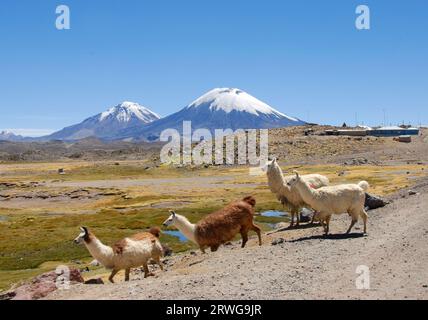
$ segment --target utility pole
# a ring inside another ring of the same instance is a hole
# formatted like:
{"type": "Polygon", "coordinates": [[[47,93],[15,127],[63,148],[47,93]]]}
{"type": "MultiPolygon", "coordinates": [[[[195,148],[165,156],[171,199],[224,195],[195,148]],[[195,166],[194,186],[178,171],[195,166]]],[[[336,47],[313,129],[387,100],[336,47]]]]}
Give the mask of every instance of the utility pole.
{"type": "Polygon", "coordinates": [[[384,118],[383,122],[383,126],[386,126],[386,111],[387,110],[383,109],[383,118],[384,118]]]}

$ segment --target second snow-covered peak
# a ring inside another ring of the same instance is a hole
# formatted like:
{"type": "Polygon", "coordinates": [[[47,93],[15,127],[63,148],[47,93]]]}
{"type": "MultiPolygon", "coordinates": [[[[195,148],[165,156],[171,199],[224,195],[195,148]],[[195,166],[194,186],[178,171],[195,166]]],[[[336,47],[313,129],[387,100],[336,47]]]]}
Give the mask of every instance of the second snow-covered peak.
{"type": "Polygon", "coordinates": [[[203,95],[188,106],[187,108],[197,108],[203,106],[208,106],[212,111],[221,110],[227,113],[231,113],[232,111],[245,112],[257,115],[265,114],[266,115],[275,116],[279,118],[289,118],[290,120],[297,121],[296,119],[287,116],[247,93],[237,88],[216,88],[203,95]]]}
{"type": "Polygon", "coordinates": [[[126,101],[100,114],[99,119],[100,122],[110,118],[114,118],[120,122],[130,122],[133,118],[137,118],[146,123],[152,122],[161,118],[159,115],[137,103],[126,101]]]}

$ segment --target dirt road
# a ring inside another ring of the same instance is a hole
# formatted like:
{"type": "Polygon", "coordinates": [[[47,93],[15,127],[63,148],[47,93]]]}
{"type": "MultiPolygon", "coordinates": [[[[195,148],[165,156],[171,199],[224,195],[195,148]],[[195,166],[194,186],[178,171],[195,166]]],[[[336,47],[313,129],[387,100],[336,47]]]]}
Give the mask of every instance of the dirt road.
{"type": "Polygon", "coordinates": [[[361,222],[357,225],[358,229],[348,236],[341,235],[349,225],[349,217],[345,215],[333,217],[331,227],[331,236],[324,238],[320,227],[295,229],[264,236],[264,245],[258,248],[254,237],[247,248],[241,250],[238,243],[223,247],[216,253],[210,253],[205,255],[188,253],[167,259],[168,267],[166,273],[156,270],[157,278],[141,279],[141,273],[134,274],[131,282],[112,285],[77,285],[66,291],[58,291],[49,296],[48,299],[428,299],[428,180],[413,189],[417,194],[412,196],[407,189],[394,196],[392,205],[369,212],[368,236],[361,236],[361,222]],[[356,289],[357,270],[358,266],[368,266],[370,274],[370,290],[360,290],[356,289]],[[284,238],[284,243],[272,245],[272,241],[284,238]]]}

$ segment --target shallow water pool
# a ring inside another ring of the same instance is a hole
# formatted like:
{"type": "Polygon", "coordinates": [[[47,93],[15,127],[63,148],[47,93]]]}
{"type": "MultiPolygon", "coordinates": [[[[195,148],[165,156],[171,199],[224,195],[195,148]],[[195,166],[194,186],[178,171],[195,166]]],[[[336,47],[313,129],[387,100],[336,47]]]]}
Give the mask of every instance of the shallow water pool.
{"type": "Polygon", "coordinates": [[[280,211],[266,211],[261,213],[261,216],[268,217],[275,217],[282,218],[288,216],[288,214],[284,212],[280,211]]]}
{"type": "Polygon", "coordinates": [[[188,239],[179,231],[163,231],[163,233],[174,237],[178,238],[180,242],[188,242],[188,239]]]}

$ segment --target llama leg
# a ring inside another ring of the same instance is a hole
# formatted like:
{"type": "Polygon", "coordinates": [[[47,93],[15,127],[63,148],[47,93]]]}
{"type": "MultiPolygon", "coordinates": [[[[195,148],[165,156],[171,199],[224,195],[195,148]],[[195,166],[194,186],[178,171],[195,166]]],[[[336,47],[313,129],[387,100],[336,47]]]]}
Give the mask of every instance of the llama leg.
{"type": "Polygon", "coordinates": [[[352,216],[352,221],[350,226],[346,233],[347,234],[349,234],[356,223],[357,223],[358,219],[356,219],[353,217],[352,216]]]}
{"type": "Polygon", "coordinates": [[[328,235],[329,233],[329,228],[331,217],[332,216],[327,216],[325,221],[326,223],[325,231],[325,235],[328,235]]]}
{"type": "Polygon", "coordinates": [[[363,209],[360,215],[362,217],[364,224],[364,234],[368,233],[367,232],[367,222],[368,216],[367,212],[363,209]]]}
{"type": "Polygon", "coordinates": [[[112,271],[109,277],[109,281],[112,283],[114,283],[114,279],[113,281],[114,276],[118,273],[119,270],[112,270],[112,271]]]}
{"type": "Polygon", "coordinates": [[[244,248],[248,240],[248,231],[246,230],[242,230],[241,233],[242,240],[242,244],[241,248],[244,248]]]}
{"type": "Polygon", "coordinates": [[[145,272],[144,278],[146,278],[150,276],[154,276],[154,274],[150,272],[148,267],[147,262],[143,264],[144,274],[145,272]]]}
{"type": "Polygon", "coordinates": [[[293,211],[291,213],[291,219],[290,226],[288,227],[292,228],[294,225],[294,215],[295,215],[293,211]]]}
{"type": "Polygon", "coordinates": [[[214,245],[216,246],[211,246],[210,250],[211,248],[211,252],[216,252],[218,250],[219,246],[220,245],[214,245]]]}
{"type": "Polygon", "coordinates": [[[315,218],[316,214],[314,211],[313,214],[311,221],[312,226],[315,222],[315,218]]]}
{"type": "Polygon", "coordinates": [[[323,218],[322,219],[320,215],[318,218],[320,223],[323,228],[324,232],[326,232],[326,226],[325,222],[323,218]]]}
{"type": "Polygon", "coordinates": [[[297,221],[296,226],[299,227],[300,223],[300,213],[298,209],[296,212],[296,217],[297,221]]]}
{"type": "Polygon", "coordinates": [[[161,261],[159,256],[154,259],[155,261],[159,266],[162,271],[164,270],[163,263],[161,261]]]}
{"type": "Polygon", "coordinates": [[[130,268],[127,268],[125,271],[125,280],[127,283],[130,279],[130,268]]]}
{"type": "Polygon", "coordinates": [[[263,245],[262,244],[261,234],[261,230],[259,226],[258,228],[258,226],[253,224],[252,226],[252,230],[256,232],[258,237],[259,242],[259,246],[263,245]]]}
{"type": "Polygon", "coordinates": [[[204,246],[200,246],[200,249],[203,254],[207,253],[205,251],[205,247],[204,246]]]}

